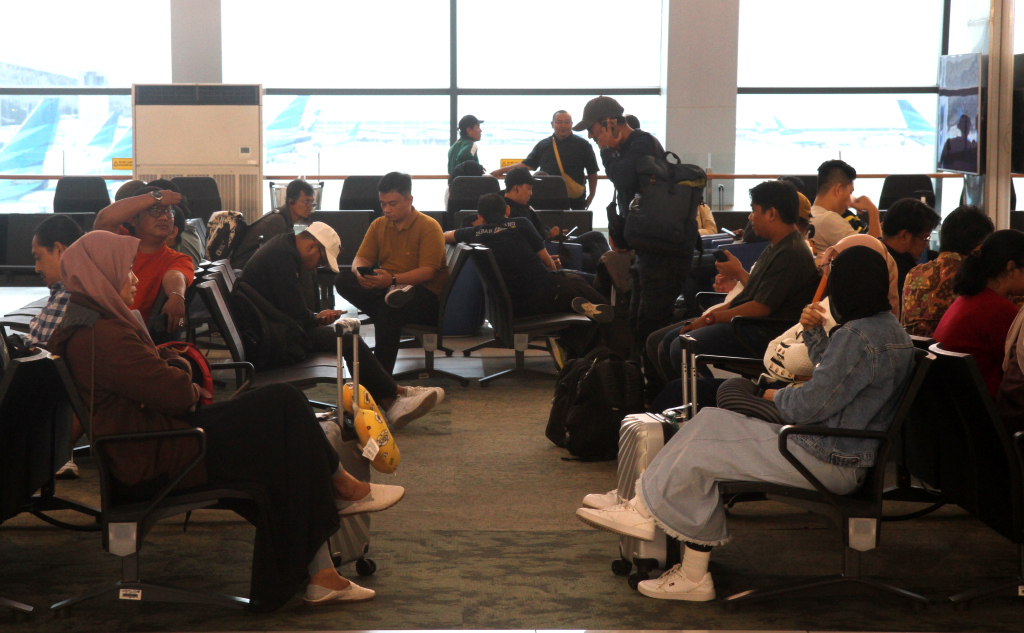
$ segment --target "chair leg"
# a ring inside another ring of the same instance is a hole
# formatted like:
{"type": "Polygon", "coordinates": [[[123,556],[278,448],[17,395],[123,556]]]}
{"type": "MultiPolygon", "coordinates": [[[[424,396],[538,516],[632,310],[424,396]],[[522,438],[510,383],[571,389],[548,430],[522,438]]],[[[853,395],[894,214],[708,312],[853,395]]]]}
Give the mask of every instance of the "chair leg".
{"type": "Polygon", "coordinates": [[[516,350],[516,362],[514,368],[501,371],[479,379],[478,381],[481,387],[487,387],[489,383],[499,378],[517,373],[528,373],[539,374],[548,377],[556,377],[557,373],[548,372],[541,370],[530,368],[525,366],[525,352],[521,350],[516,350]]]}
{"type": "Polygon", "coordinates": [[[469,383],[469,379],[453,373],[442,370],[436,369],[434,365],[434,350],[436,347],[436,335],[424,335],[424,366],[420,368],[402,371],[403,372],[393,373],[393,378],[397,380],[405,379],[447,378],[457,381],[464,387],[468,387],[469,383]]]}
{"type": "Polygon", "coordinates": [[[723,606],[729,608],[735,605],[763,600],[803,592],[817,588],[841,584],[856,583],[911,601],[915,610],[922,608],[930,602],[925,597],[874,579],[860,577],[860,565],[859,552],[850,548],[844,548],[844,558],[843,573],[819,578],[812,581],[763,589],[744,591],[722,599],[723,606]]]}
{"type": "Polygon", "coordinates": [[[110,594],[114,594],[120,600],[144,602],[167,602],[215,605],[246,608],[249,603],[249,599],[214,593],[204,593],[139,581],[138,568],[138,553],[122,557],[122,579],[56,603],[50,608],[56,617],[61,618],[68,615],[68,610],[73,606],[88,600],[110,594]]]}
{"type": "Polygon", "coordinates": [[[22,616],[26,617],[32,615],[34,611],[34,607],[23,603],[0,597],[0,607],[4,607],[14,611],[17,617],[22,616]]]}
{"type": "Polygon", "coordinates": [[[497,340],[493,338],[489,340],[465,349],[462,352],[465,357],[469,357],[473,352],[478,351],[482,349],[494,346],[497,342],[497,340]]]}
{"type": "Polygon", "coordinates": [[[963,592],[949,597],[949,601],[953,604],[956,610],[966,610],[970,608],[972,602],[979,600],[997,596],[1001,594],[1006,595],[1012,589],[1013,595],[1024,596],[1024,543],[1018,544],[1019,572],[1017,576],[1005,579],[984,587],[963,592]]]}

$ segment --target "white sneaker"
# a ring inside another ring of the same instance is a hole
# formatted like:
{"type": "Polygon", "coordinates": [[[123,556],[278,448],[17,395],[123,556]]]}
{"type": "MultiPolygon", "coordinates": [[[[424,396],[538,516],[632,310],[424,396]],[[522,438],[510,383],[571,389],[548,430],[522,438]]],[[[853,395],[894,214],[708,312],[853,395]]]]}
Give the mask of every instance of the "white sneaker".
{"type": "Polygon", "coordinates": [[[413,285],[396,285],[389,290],[385,297],[385,303],[392,307],[398,308],[403,306],[409,302],[413,296],[412,289],[413,285]]]}
{"type": "Polygon", "coordinates": [[[588,494],[583,498],[582,505],[587,508],[596,509],[604,509],[622,503],[618,496],[617,489],[603,494],[588,494]]]}
{"type": "Polygon", "coordinates": [[[681,564],[677,564],[658,578],[640,582],[638,588],[640,593],[646,596],[659,599],[690,601],[710,601],[716,599],[716,595],[710,572],[707,572],[699,582],[692,581],[683,573],[681,564]]]}
{"type": "Polygon", "coordinates": [[[303,601],[307,604],[316,606],[344,602],[357,602],[366,601],[374,598],[375,594],[374,590],[362,587],[349,580],[349,586],[343,590],[333,590],[316,585],[308,584],[303,601]]]}
{"type": "Polygon", "coordinates": [[[370,492],[361,499],[353,501],[336,499],[335,503],[339,511],[339,516],[346,516],[383,511],[398,503],[404,496],[405,490],[403,486],[370,483],[370,492]]]}
{"type": "Polygon", "coordinates": [[[654,541],[656,530],[653,518],[645,518],[635,509],[631,503],[627,502],[602,509],[579,508],[576,512],[576,516],[585,523],[599,529],[648,541],[654,541]]]}
{"type": "Polygon", "coordinates": [[[58,470],[55,474],[56,479],[68,480],[77,479],[80,477],[79,469],[72,458],[58,470]]]}
{"type": "Polygon", "coordinates": [[[437,397],[435,404],[435,406],[442,403],[445,397],[445,392],[443,388],[437,387],[416,387],[411,386],[405,387],[406,391],[405,396],[411,396],[431,392],[435,393],[437,397]]]}
{"type": "Polygon", "coordinates": [[[426,390],[419,392],[398,396],[385,413],[391,429],[401,429],[410,422],[424,415],[436,405],[438,394],[432,390],[426,390]]]}

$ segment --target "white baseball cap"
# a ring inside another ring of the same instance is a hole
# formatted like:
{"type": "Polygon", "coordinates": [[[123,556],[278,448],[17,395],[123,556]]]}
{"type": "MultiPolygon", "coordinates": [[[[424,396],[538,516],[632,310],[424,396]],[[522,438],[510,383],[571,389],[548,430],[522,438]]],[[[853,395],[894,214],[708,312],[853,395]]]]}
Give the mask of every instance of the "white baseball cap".
{"type": "Polygon", "coordinates": [[[340,239],[335,230],[324,222],[317,221],[310,224],[306,229],[325,249],[327,257],[327,262],[331,270],[336,273],[339,272],[337,260],[341,249],[340,239]]]}

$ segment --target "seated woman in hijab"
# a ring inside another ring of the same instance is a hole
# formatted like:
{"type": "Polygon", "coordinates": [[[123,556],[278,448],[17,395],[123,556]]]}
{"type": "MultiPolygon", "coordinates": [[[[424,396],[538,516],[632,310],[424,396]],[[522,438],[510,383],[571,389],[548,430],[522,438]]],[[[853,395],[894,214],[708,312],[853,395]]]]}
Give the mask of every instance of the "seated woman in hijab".
{"type": "MultiPolygon", "coordinates": [[[[576,516],[593,527],[645,540],[653,540],[656,526],[685,543],[682,561],[659,578],[640,582],[639,592],[653,598],[692,601],[713,601],[716,592],[707,566],[712,547],[727,544],[729,537],[718,481],[763,481],[811,489],[812,485],[778,452],[778,437],[782,424],[813,424],[831,428],[883,431],[891,424],[914,367],[914,347],[893,313],[889,301],[889,271],[882,255],[868,247],[856,246],[839,253],[832,262],[827,286],[831,313],[838,326],[829,336],[823,329],[824,309],[817,303],[807,306],[801,315],[809,356],[817,365],[812,378],[801,386],[768,391],[750,399],[764,406],[750,407],[753,415],[706,407],[679,429],[637,482],[636,497],[625,503],[601,509],[579,508],[576,516]]],[[[797,435],[789,446],[791,451],[832,493],[849,494],[861,484],[870,466],[874,465],[878,444],[875,440],[797,435]]]]}
{"type": "MultiPolygon", "coordinates": [[[[187,361],[155,346],[137,312],[130,311],[137,280],[131,270],[139,239],[93,230],[66,250],[60,262],[62,280],[71,296],[63,321],[50,340],[49,349],[65,357],[77,390],[91,413],[91,437],[202,427],[206,437],[206,458],[184,477],[179,489],[207,486],[247,491],[257,499],[232,506],[256,527],[250,595],[252,610],[274,610],[290,600],[309,577],[305,601],[314,604],[367,600],[375,594],[337,575],[325,542],[340,526],[339,516],[384,510],[402,499],[404,488],[361,483],[342,469],[305,396],[291,385],[279,384],[247,392],[231,400],[196,409],[200,394],[187,361]]],[[[179,474],[199,451],[194,438],[113,445],[107,451],[113,476],[119,483],[118,494],[128,499],[149,497],[179,474]]]]}

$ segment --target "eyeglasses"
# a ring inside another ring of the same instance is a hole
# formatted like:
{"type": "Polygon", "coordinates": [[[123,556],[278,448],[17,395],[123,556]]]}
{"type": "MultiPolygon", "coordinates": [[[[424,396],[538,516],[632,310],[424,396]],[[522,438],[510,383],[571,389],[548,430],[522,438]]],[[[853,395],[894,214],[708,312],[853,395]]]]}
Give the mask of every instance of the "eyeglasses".
{"type": "Polygon", "coordinates": [[[173,209],[170,207],[162,207],[158,205],[154,205],[145,211],[152,217],[155,218],[159,218],[165,215],[173,216],[173,209]]]}
{"type": "Polygon", "coordinates": [[[302,204],[308,207],[314,207],[316,203],[314,198],[306,198],[308,199],[298,201],[299,204],[302,204]]]}

